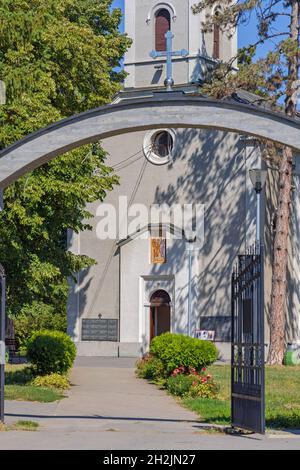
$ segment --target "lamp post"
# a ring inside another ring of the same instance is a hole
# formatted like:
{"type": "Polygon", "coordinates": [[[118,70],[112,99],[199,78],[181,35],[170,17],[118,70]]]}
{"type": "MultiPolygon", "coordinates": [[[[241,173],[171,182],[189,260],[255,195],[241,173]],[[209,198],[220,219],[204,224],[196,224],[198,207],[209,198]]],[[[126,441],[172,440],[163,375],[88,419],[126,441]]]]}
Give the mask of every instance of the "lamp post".
{"type": "Polygon", "coordinates": [[[251,169],[249,172],[251,181],[253,186],[256,193],[257,207],[256,206],[257,211],[256,216],[256,246],[258,251],[260,251],[261,235],[260,218],[261,220],[261,193],[265,185],[267,176],[267,171],[259,169],[251,169]]]}

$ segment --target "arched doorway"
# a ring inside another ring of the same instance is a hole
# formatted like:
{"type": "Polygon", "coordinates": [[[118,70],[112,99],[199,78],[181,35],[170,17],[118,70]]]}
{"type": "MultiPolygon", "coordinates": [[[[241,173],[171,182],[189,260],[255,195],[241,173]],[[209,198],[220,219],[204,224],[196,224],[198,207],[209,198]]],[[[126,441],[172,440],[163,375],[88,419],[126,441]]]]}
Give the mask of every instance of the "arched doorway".
{"type": "Polygon", "coordinates": [[[150,342],[154,337],[170,331],[171,327],[171,300],[169,295],[166,291],[162,290],[158,290],[153,293],[150,299],[150,342]]]}

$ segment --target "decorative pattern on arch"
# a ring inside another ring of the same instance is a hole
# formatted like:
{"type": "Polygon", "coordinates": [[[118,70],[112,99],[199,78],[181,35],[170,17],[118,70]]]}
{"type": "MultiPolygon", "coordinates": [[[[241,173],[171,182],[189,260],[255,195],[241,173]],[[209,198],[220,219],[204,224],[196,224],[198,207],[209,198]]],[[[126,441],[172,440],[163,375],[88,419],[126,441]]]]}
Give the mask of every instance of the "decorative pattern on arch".
{"type": "Polygon", "coordinates": [[[0,189],[3,189],[25,174],[60,155],[78,147],[117,135],[144,130],[167,128],[213,129],[239,133],[269,140],[290,147],[300,153],[300,120],[290,118],[282,114],[276,113],[255,106],[243,105],[239,103],[193,97],[173,92],[175,93],[160,93],[153,97],[137,100],[130,100],[96,109],[65,119],[26,137],[0,152],[0,189]]]}

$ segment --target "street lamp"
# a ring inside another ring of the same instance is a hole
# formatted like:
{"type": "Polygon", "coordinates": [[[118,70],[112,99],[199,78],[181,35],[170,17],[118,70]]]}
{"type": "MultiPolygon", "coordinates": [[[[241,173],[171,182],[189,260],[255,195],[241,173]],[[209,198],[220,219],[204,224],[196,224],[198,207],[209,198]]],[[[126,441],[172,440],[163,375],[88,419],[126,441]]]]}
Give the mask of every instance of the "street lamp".
{"type": "Polygon", "coordinates": [[[257,204],[256,227],[256,241],[257,249],[260,250],[260,244],[261,236],[260,229],[261,207],[261,193],[265,185],[267,177],[267,171],[259,169],[251,169],[249,172],[251,181],[257,196],[257,204]]]}

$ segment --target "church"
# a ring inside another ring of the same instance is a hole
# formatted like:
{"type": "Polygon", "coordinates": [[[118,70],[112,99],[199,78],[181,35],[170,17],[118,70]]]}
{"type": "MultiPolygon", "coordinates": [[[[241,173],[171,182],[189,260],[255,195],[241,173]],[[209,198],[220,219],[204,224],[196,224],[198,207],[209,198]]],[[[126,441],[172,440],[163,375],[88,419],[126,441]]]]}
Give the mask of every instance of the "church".
{"type": "MultiPolygon", "coordinates": [[[[107,194],[105,201],[91,204],[86,208],[95,216],[89,222],[94,229],[77,234],[69,232],[69,248],[73,253],[86,255],[96,260],[97,264],[89,269],[76,274],[77,282],[70,282],[70,293],[68,306],[68,332],[76,344],[79,356],[138,357],[147,352],[152,338],[167,331],[199,337],[205,332],[214,340],[223,360],[230,357],[231,297],[231,273],[238,254],[255,242],[256,198],[248,172],[254,168],[265,168],[268,172],[266,188],[262,196],[261,237],[266,242],[265,281],[266,320],[270,303],[271,272],[274,207],[273,181],[277,177],[273,170],[266,168],[258,145],[255,139],[238,134],[210,129],[188,129],[183,124],[182,128],[161,128],[119,135],[103,139],[102,145],[107,153],[107,164],[120,177],[120,184],[107,194]]],[[[204,34],[201,28],[202,16],[191,13],[194,0],[174,0],[163,2],[152,0],[125,0],[125,31],[134,42],[125,57],[124,66],[127,75],[123,89],[115,98],[114,104],[130,100],[138,106],[139,100],[155,96],[162,100],[174,93],[191,98],[201,95],[201,87],[218,61],[227,61],[237,54],[237,33],[233,31],[229,38],[216,27],[212,32],[204,34]]],[[[291,226],[289,262],[289,318],[287,336],[291,342],[300,338],[299,293],[299,223],[300,201],[295,190],[291,226]]],[[[242,91],[231,99],[251,105],[251,95],[242,91]]],[[[295,168],[295,187],[299,186],[299,169],[295,168]]]]}

